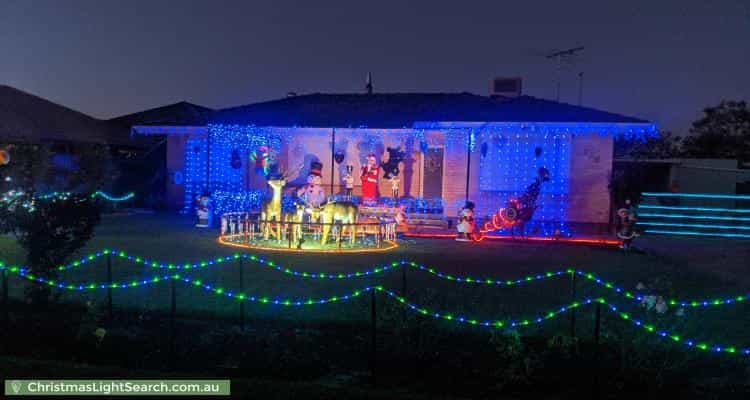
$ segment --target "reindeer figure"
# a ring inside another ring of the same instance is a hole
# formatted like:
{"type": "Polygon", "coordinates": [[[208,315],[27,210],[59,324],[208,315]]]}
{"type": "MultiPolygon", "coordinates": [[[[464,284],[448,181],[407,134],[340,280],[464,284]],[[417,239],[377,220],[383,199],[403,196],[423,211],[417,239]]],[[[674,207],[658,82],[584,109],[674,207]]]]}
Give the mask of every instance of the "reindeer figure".
{"type": "Polygon", "coordinates": [[[304,217],[306,207],[304,203],[297,203],[294,210],[290,212],[284,213],[284,222],[288,224],[291,230],[290,233],[292,242],[297,243],[300,238],[302,238],[302,224],[304,217]]]}
{"type": "Polygon", "coordinates": [[[283,220],[282,209],[281,205],[282,189],[286,184],[286,176],[282,174],[280,177],[271,178],[267,181],[273,192],[272,198],[263,202],[261,209],[261,213],[260,218],[262,222],[261,228],[264,234],[264,239],[268,241],[270,233],[279,240],[282,240],[281,231],[281,224],[283,220]],[[272,231],[270,221],[277,221],[276,229],[272,231]]]}
{"type": "MultiPolygon", "coordinates": [[[[330,202],[320,206],[314,210],[312,217],[323,224],[322,229],[322,237],[321,244],[326,244],[333,222],[338,221],[344,224],[350,224],[350,242],[354,245],[356,237],[356,227],[352,224],[356,224],[358,215],[358,207],[354,203],[348,202],[330,202]]],[[[345,234],[343,225],[341,235],[345,234]]]]}

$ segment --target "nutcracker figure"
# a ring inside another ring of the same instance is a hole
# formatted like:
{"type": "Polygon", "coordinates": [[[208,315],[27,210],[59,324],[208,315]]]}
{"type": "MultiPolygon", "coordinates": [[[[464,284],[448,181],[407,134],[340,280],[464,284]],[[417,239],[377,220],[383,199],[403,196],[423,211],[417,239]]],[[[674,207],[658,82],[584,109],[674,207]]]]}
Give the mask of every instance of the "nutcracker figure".
{"type": "Polygon", "coordinates": [[[377,192],[379,168],[375,155],[371,153],[367,157],[367,165],[363,167],[361,171],[362,193],[363,200],[374,201],[377,196],[377,192]]]}

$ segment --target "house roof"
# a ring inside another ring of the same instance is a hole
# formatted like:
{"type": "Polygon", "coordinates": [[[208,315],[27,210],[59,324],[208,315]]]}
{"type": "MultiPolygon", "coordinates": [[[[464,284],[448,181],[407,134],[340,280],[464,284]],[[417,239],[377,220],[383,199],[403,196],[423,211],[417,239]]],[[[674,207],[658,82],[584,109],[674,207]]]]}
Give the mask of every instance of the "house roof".
{"type": "Polygon", "coordinates": [[[423,93],[327,94],[315,93],[219,110],[210,117],[208,122],[226,124],[243,124],[265,126],[348,127],[392,128],[407,128],[420,121],[491,122],[628,123],[649,123],[644,120],[590,108],[536,98],[531,96],[507,97],[489,97],[466,93],[423,93]]]}
{"type": "Polygon", "coordinates": [[[133,144],[128,130],[116,125],[92,117],[42,98],[5,85],[0,85],[0,140],[32,142],[47,141],[57,141],[118,144],[133,144]]]}
{"type": "Polygon", "coordinates": [[[109,121],[130,128],[135,125],[158,125],[162,126],[177,125],[205,125],[208,121],[209,115],[214,111],[209,108],[184,101],[125,115],[110,119],[109,121]]]}

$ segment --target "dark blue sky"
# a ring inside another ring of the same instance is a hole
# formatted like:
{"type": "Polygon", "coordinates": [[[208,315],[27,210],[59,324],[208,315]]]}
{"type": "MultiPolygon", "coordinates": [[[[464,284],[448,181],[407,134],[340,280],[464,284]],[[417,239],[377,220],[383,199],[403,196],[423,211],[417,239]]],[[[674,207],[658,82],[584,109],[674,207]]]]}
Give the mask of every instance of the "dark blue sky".
{"type": "Polygon", "coordinates": [[[433,91],[487,93],[489,79],[494,76],[523,76],[525,94],[554,99],[555,64],[543,56],[550,51],[585,44],[585,52],[563,70],[561,101],[577,103],[577,72],[585,72],[584,105],[653,120],[663,128],[684,132],[704,107],[726,99],[750,99],[750,0],[613,1],[390,1],[163,1],[56,1],[0,0],[0,82],[47,98],[97,117],[106,118],[184,100],[212,107],[223,107],[282,97],[287,92],[354,92],[363,90],[366,73],[372,71],[376,91],[433,91]]]}

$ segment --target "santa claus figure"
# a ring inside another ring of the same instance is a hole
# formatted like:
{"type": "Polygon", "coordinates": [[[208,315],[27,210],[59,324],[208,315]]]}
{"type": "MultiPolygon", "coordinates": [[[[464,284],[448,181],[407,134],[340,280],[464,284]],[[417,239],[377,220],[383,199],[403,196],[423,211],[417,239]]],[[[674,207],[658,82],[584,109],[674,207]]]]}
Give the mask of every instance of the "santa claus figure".
{"type": "Polygon", "coordinates": [[[475,226],[474,213],[474,208],[475,206],[473,202],[467,201],[465,205],[461,210],[458,215],[457,234],[456,241],[471,241],[471,237],[474,231],[475,226]]]}
{"type": "Polygon", "coordinates": [[[367,165],[361,168],[361,172],[362,192],[362,196],[364,200],[374,201],[377,196],[377,192],[379,168],[375,155],[371,153],[367,157],[367,165]]]}
{"type": "Polygon", "coordinates": [[[297,196],[303,201],[308,208],[316,208],[326,201],[326,195],[324,190],[321,185],[322,181],[322,177],[321,175],[323,164],[315,161],[311,163],[306,185],[302,186],[297,192],[297,196]]]}

